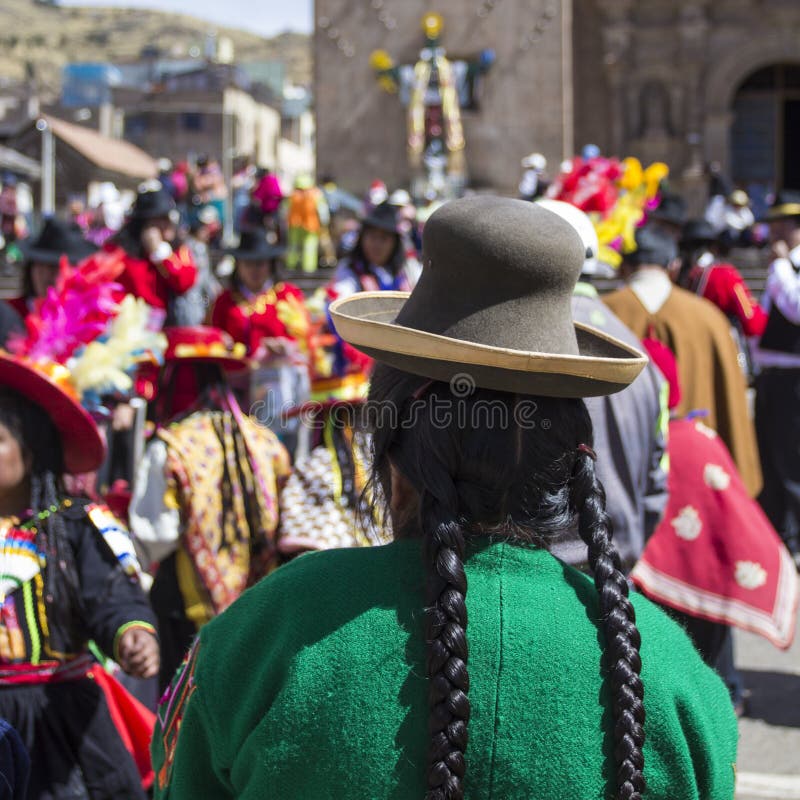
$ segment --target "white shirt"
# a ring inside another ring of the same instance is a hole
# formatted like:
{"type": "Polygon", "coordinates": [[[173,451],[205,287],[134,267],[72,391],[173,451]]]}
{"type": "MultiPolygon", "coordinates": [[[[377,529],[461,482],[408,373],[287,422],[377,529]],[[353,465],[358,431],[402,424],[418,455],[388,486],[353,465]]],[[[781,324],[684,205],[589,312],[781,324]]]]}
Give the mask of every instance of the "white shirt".
{"type": "Polygon", "coordinates": [[[168,507],[165,501],[168,485],[166,472],[167,446],[164,441],[154,438],[146,449],[137,471],[129,511],[129,525],[139,557],[146,569],[153,562],[161,561],[177,549],[181,532],[180,515],[179,510],[168,507]]]}
{"type": "Polygon", "coordinates": [[[652,314],[657,313],[669,297],[673,287],[672,283],[666,271],[657,267],[646,267],[637,271],[630,277],[628,284],[647,311],[652,314]]]}
{"type": "MultiPolygon", "coordinates": [[[[800,325],[800,275],[796,272],[794,265],[800,266],[800,244],[789,252],[789,258],[777,258],[770,264],[764,293],[761,303],[764,310],[769,313],[773,303],[789,322],[800,325]]],[[[764,350],[758,347],[755,354],[756,362],[762,367],[800,368],[800,355],[764,350]]]]}

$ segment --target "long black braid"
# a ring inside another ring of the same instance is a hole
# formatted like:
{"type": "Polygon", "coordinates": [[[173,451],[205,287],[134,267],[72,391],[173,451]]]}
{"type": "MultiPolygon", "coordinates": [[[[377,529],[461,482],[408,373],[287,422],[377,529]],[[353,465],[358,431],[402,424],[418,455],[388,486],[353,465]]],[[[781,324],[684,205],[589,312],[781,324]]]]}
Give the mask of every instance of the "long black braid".
{"type": "Polygon", "coordinates": [[[368,426],[372,435],[372,474],[369,482],[379,488],[387,510],[392,504],[393,468],[417,491],[417,509],[395,509],[391,520],[396,538],[423,536],[425,541],[427,674],[429,682],[429,752],[426,800],[457,800],[464,797],[465,758],[470,718],[466,597],[467,583],[463,564],[466,541],[478,536],[515,541],[521,545],[545,547],[576,528],[588,546],[606,642],[604,658],[614,717],[614,756],[616,764],[615,800],[637,800],[644,789],[643,767],[644,715],[638,630],[618,556],[611,542],[611,526],[605,510],[605,493],[594,472],[591,422],[583,401],[519,396],[481,389],[455,399],[448,385],[436,382],[426,385],[424,380],[379,364],[372,377],[368,426]],[[445,422],[419,408],[420,399],[425,407],[453,401],[462,408],[445,422]],[[503,412],[489,425],[475,410],[481,404],[503,412]],[[520,419],[531,420],[524,410],[535,409],[535,419],[548,424],[522,425],[520,419]]]}
{"type": "Polygon", "coordinates": [[[645,712],[643,702],[643,685],[641,680],[640,635],[635,623],[635,611],[628,597],[628,584],[622,572],[620,558],[611,541],[613,526],[606,509],[605,491],[596,474],[593,455],[580,451],[574,471],[573,501],[579,512],[579,534],[588,547],[588,560],[594,576],[606,638],[608,676],[611,684],[615,725],[614,733],[617,788],[617,797],[621,800],[640,800],[645,787],[643,753],[645,712]]]}

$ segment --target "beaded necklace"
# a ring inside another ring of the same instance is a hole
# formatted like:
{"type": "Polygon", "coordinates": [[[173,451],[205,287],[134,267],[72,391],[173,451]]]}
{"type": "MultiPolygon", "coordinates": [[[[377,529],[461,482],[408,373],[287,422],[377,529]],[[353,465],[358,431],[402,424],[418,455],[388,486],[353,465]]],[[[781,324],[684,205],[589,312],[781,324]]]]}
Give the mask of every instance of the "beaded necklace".
{"type": "Polygon", "coordinates": [[[0,520],[0,606],[4,603],[6,597],[36,575],[45,564],[44,554],[37,548],[36,539],[39,523],[43,523],[53,514],[70,507],[73,502],[69,499],[64,499],[60,505],[55,504],[34,515],[32,511],[27,512],[25,522],[15,515],[0,520]]]}
{"type": "Polygon", "coordinates": [[[43,522],[53,514],[57,513],[72,506],[72,499],[66,498],[59,504],[54,504],[34,515],[32,510],[29,509],[23,516],[26,521],[22,522],[20,517],[14,516],[4,518],[10,523],[10,527],[16,530],[38,532],[37,522],[43,522]]]}

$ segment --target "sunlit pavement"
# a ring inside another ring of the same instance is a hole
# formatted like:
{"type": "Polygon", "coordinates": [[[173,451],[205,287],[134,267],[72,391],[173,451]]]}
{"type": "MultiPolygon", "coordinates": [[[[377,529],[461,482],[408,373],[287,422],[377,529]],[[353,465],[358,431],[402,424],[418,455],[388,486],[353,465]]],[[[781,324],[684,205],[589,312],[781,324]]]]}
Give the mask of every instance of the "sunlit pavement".
{"type": "Polygon", "coordinates": [[[736,800],[800,800],[800,626],[799,624],[791,650],[781,652],[760,637],[735,630],[736,663],[751,694],[748,704],[748,715],[739,721],[740,738],[737,769],[738,773],[736,800]]]}

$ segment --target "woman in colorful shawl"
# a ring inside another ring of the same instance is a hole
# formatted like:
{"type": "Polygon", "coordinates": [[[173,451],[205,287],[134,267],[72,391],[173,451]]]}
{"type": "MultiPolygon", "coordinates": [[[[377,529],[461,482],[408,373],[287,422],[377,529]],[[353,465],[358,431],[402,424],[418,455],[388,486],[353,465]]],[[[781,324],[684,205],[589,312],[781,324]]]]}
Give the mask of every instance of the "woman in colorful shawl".
{"type": "Polygon", "coordinates": [[[353,295],[330,308],[340,335],[379,361],[370,384],[371,478],[391,516],[393,541],[385,546],[341,549],[303,555],[267,577],[203,630],[160,708],[153,746],[158,798],[260,798],[267,792],[282,799],[354,797],[453,800],[469,798],[665,800],[732,800],[738,729],[725,686],[702,661],[679,626],[641,595],[629,596],[596,472],[590,418],[581,397],[612,393],[629,384],[648,361],[638,350],[571,319],[570,298],[586,252],[570,223],[525,201],[478,196],[445,203],[427,222],[422,243],[426,269],[412,294],[375,292],[353,295]],[[551,556],[548,546],[575,526],[586,543],[594,581],[551,556]]]}
{"type": "Polygon", "coordinates": [[[0,715],[19,732],[32,760],[28,800],[144,798],[140,774],[113,721],[101,685],[92,677],[93,662],[88,646],[90,639],[129,674],[146,679],[158,673],[159,655],[153,616],[139,584],[139,569],[128,534],[106,509],[66,495],[62,482],[64,473],[83,473],[96,469],[104,457],[104,444],[92,418],[80,407],[57,365],[48,373],[26,361],[0,352],[0,715]]]}
{"type": "Polygon", "coordinates": [[[278,486],[289,472],[289,456],[272,431],[242,412],[228,382],[227,374],[248,368],[243,351],[236,350],[221,330],[199,327],[166,329],[169,343],[154,405],[158,427],[138,468],[129,514],[132,533],[147,563],[156,574],[149,598],[157,616],[162,652],[161,683],[166,685],[185,656],[196,632],[237,598],[250,585],[276,566],[275,533],[278,521],[278,486]]]}

